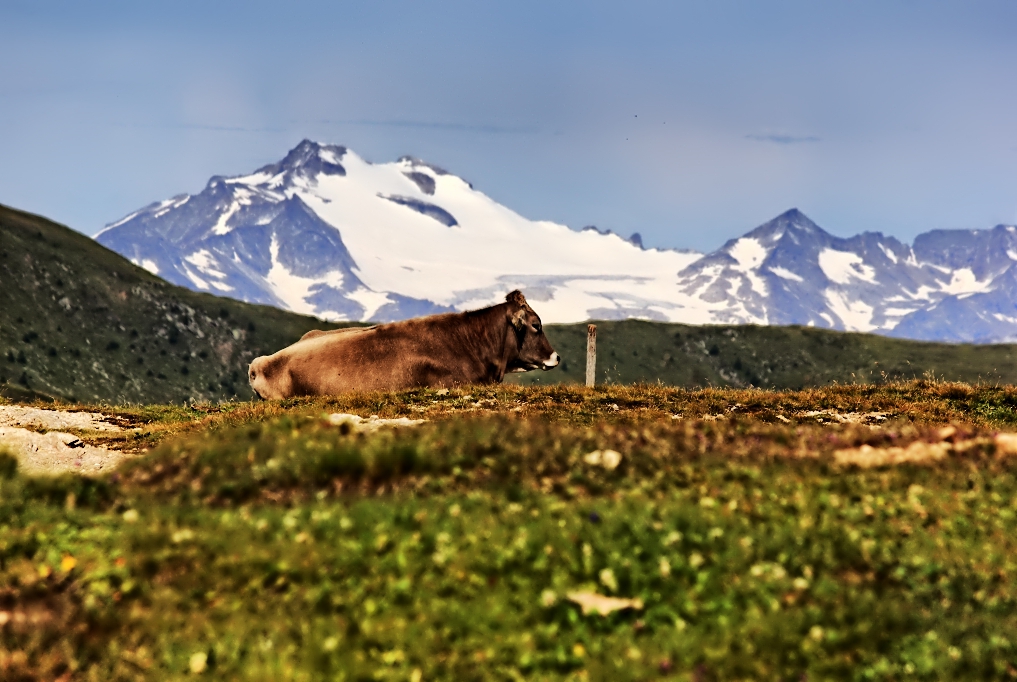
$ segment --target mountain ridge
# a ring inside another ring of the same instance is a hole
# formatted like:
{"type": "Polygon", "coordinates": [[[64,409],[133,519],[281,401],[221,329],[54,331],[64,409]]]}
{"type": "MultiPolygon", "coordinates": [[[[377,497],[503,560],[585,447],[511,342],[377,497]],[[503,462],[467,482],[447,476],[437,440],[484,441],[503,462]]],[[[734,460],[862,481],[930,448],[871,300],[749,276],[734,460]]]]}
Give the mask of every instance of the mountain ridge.
{"type": "Polygon", "coordinates": [[[75,402],[203,402],[253,398],[247,379],[247,366],[254,357],[274,352],[313,328],[332,328],[337,326],[271,307],[254,305],[174,286],[74,230],[37,215],[0,205],[0,395],[20,399],[57,398],[75,402]]]}
{"type": "MultiPolygon", "coordinates": [[[[269,354],[293,342],[311,328],[328,329],[336,325],[267,306],[253,305],[173,286],[73,230],[34,215],[0,206],[0,397],[22,400],[53,398],[89,402],[214,402],[252,397],[246,381],[247,364],[255,356],[269,354]]],[[[926,343],[803,327],[662,324],[629,319],[599,322],[598,383],[660,382],[685,386],[753,386],[775,388],[799,388],[837,382],[879,382],[932,375],[951,380],[1012,383],[1017,377],[1017,345],[976,346],[926,343]]],[[[510,376],[511,383],[583,383],[587,325],[548,325],[545,330],[563,361],[555,371],[510,376]]]]}
{"type": "Polygon", "coordinates": [[[1017,340],[1017,227],[1001,225],[987,230],[934,230],[918,236],[911,245],[875,231],[844,238],[831,235],[795,207],[706,254],[643,247],[637,232],[629,239],[591,226],[577,231],[563,225],[525,219],[442,168],[407,155],[392,163],[371,164],[346,147],[303,140],[280,160],[245,176],[213,176],[198,195],[179,195],[136,211],[99,232],[95,239],[168,280],[190,288],[334,320],[387,321],[423,314],[482,307],[497,301],[508,289],[519,288],[540,305],[545,322],[568,323],[591,319],[641,319],[700,324],[797,324],[926,340],[987,343],[1017,340]]]}

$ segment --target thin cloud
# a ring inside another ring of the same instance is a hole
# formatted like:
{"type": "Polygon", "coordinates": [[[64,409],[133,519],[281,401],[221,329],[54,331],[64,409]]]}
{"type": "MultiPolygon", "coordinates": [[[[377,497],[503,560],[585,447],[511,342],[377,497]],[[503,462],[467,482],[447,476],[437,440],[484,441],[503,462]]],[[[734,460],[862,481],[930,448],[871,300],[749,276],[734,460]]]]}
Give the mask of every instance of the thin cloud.
{"type": "Polygon", "coordinates": [[[462,132],[489,134],[529,135],[537,134],[541,131],[537,127],[521,126],[503,126],[488,124],[471,124],[451,122],[439,122],[402,119],[360,119],[356,120],[333,121],[327,120],[320,123],[371,126],[443,130],[462,132]]]}
{"type": "Polygon", "coordinates": [[[821,141],[821,138],[817,136],[799,136],[779,134],[748,134],[745,138],[757,141],[769,142],[784,145],[789,145],[807,143],[815,143],[821,141]]]}
{"type": "Polygon", "coordinates": [[[108,124],[113,127],[124,128],[151,129],[190,130],[197,130],[219,132],[264,133],[287,133],[287,128],[255,127],[233,126],[226,125],[183,123],[155,123],[147,124],[141,123],[112,121],[108,124]]]}
{"type": "Polygon", "coordinates": [[[273,133],[286,132],[283,128],[248,127],[207,124],[180,124],[176,127],[184,129],[205,130],[223,132],[250,132],[263,133],[261,132],[273,133]]]}
{"type": "MultiPolygon", "coordinates": [[[[325,120],[311,121],[290,121],[288,127],[255,127],[194,123],[161,123],[143,124],[128,122],[111,122],[112,126],[126,128],[167,129],[199,130],[219,132],[264,133],[282,133],[290,131],[294,125],[318,124],[331,125],[347,125],[442,130],[471,133],[501,135],[534,135],[542,132],[539,128],[527,126],[514,127],[485,124],[473,124],[394,119],[382,120],[363,119],[353,120],[325,120]]],[[[556,130],[555,134],[562,134],[556,130]]]]}

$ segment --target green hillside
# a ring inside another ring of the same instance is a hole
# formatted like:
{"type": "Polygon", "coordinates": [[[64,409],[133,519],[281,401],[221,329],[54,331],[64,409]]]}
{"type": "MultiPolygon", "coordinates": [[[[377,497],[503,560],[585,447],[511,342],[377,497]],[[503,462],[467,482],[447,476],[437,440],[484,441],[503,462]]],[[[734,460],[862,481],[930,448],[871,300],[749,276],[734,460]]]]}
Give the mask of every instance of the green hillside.
{"type": "Polygon", "coordinates": [[[16,398],[52,396],[74,401],[163,402],[252,398],[246,379],[247,367],[252,358],[285,347],[311,328],[335,327],[309,317],[195,292],[169,284],[78,232],[40,217],[0,205],[0,395],[16,398]]]}
{"type": "MultiPolygon", "coordinates": [[[[642,382],[691,387],[708,386],[799,388],[839,383],[879,383],[887,380],[921,378],[928,375],[957,381],[1017,384],[1017,345],[961,345],[910,341],[869,334],[847,333],[805,327],[697,326],[628,320],[598,323],[597,382],[624,384],[642,382]]],[[[547,337],[564,360],[557,370],[514,375],[510,380],[521,384],[585,382],[586,324],[546,326],[547,337]]]]}
{"type": "MultiPolygon", "coordinates": [[[[40,217],[0,206],[0,394],[12,398],[55,397],[73,401],[146,402],[214,401],[252,398],[245,376],[249,360],[291,344],[308,329],[340,326],[265,306],[251,305],[171,285],[77,232],[40,217]]],[[[1017,345],[976,346],[926,343],[800,327],[696,326],[629,320],[598,323],[598,383],[662,383],[667,385],[793,388],[855,382],[878,382],[927,376],[972,382],[1017,383],[1017,345]]],[[[557,370],[509,376],[510,383],[581,383],[585,376],[586,324],[547,326],[547,334],[564,361],[557,370]]]]}

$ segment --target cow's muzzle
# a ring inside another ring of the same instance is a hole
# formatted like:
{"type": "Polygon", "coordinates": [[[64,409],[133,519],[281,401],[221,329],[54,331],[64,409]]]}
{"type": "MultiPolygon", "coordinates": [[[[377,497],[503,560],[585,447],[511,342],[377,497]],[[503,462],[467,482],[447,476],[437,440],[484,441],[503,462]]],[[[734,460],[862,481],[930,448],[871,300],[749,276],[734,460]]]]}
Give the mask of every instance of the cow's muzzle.
{"type": "Polygon", "coordinates": [[[549,370],[555,367],[559,364],[560,360],[560,356],[555,352],[553,352],[548,360],[543,361],[542,370],[549,370]]]}

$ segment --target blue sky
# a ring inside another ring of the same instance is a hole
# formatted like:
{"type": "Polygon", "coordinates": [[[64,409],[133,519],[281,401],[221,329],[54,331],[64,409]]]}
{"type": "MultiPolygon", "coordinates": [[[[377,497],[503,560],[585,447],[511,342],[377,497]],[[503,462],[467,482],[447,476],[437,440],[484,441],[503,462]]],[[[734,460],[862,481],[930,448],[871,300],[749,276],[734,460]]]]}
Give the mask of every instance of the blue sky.
{"type": "Polygon", "coordinates": [[[198,192],[212,174],[240,174],[280,158],[303,137],[345,145],[378,163],[409,153],[447,168],[526,217],[640,233],[648,245],[712,249],[795,205],[836,235],[878,230],[905,240],[934,228],[980,228],[1017,221],[1017,5],[1009,2],[514,2],[105,2],[0,1],[0,202],[45,215],[90,234],[142,205],[183,192],[198,192]]]}

